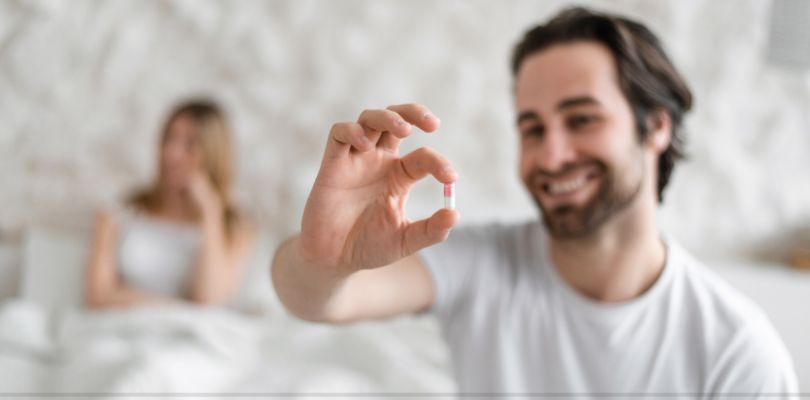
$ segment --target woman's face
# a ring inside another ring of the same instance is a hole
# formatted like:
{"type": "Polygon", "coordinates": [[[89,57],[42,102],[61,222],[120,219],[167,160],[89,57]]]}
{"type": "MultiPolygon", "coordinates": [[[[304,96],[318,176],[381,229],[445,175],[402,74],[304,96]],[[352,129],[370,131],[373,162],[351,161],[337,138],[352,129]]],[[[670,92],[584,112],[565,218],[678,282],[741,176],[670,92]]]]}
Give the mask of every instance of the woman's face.
{"type": "Polygon", "coordinates": [[[162,186],[169,191],[184,190],[194,173],[201,168],[201,153],[197,135],[197,123],[187,116],[180,115],[171,122],[161,147],[160,162],[160,177],[162,186]]]}

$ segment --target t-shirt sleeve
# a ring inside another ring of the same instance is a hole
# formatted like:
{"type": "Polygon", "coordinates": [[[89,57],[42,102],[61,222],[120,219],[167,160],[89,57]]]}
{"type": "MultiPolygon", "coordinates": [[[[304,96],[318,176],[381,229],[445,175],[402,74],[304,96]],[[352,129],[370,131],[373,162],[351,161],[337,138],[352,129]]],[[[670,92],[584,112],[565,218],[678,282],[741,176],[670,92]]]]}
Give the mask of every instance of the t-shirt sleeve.
{"type": "Polygon", "coordinates": [[[488,274],[487,269],[491,269],[493,264],[498,264],[499,246],[499,230],[497,225],[455,228],[446,241],[422,250],[419,255],[430,274],[434,285],[434,299],[429,311],[435,314],[441,319],[445,319],[453,314],[456,307],[460,304],[470,304],[469,298],[481,279],[485,279],[488,274]]]}
{"type": "Polygon", "coordinates": [[[757,399],[773,398],[798,399],[798,381],[790,355],[776,332],[764,315],[742,327],[728,344],[720,358],[720,362],[712,375],[717,379],[711,383],[710,391],[718,395],[733,394],[736,398],[757,399]]]}

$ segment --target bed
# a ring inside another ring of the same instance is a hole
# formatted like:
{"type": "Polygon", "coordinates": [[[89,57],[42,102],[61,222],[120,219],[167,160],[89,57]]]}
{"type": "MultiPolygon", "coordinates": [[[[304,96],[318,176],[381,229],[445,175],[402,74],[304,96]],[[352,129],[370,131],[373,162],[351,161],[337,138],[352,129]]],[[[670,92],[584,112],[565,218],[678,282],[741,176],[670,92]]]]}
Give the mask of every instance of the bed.
{"type": "MultiPolygon", "coordinates": [[[[88,239],[86,235],[36,227],[24,235],[19,257],[0,257],[20,263],[20,273],[10,273],[0,264],[0,273],[7,277],[20,276],[19,290],[0,305],[0,394],[95,394],[119,398],[124,394],[205,394],[206,398],[227,398],[229,394],[365,393],[377,398],[391,398],[385,393],[451,393],[455,391],[447,350],[436,321],[429,316],[415,316],[336,327],[307,323],[288,316],[273,294],[267,272],[272,244],[258,248],[239,297],[227,307],[203,308],[181,304],[124,311],[87,312],[81,305],[82,274],[88,239]]],[[[779,331],[792,354],[802,388],[810,388],[810,341],[805,340],[810,328],[810,314],[805,310],[810,301],[810,274],[775,265],[724,260],[707,263],[764,308],[779,331]]]]}
{"type": "MultiPolygon", "coordinates": [[[[20,257],[5,257],[21,262],[19,292],[0,304],[0,394],[106,394],[118,398],[125,394],[205,394],[207,398],[226,398],[228,394],[319,393],[379,393],[382,399],[385,393],[449,393],[455,391],[446,350],[436,321],[427,315],[333,327],[301,321],[286,314],[273,294],[267,273],[272,245],[262,246],[256,251],[239,297],[226,307],[205,308],[181,304],[141,308],[125,311],[86,311],[82,305],[82,271],[88,246],[88,235],[45,228],[33,228],[24,236],[20,257]]],[[[260,242],[273,243],[265,237],[260,242]]]]}

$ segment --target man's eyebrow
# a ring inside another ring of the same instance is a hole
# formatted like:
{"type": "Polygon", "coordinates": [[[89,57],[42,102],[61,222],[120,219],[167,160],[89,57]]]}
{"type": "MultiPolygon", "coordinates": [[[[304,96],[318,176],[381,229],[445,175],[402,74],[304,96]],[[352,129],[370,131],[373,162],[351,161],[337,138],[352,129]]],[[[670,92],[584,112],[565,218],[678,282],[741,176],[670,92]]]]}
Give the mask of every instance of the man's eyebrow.
{"type": "MultiPolygon", "coordinates": [[[[563,100],[558,104],[557,109],[562,110],[573,107],[585,105],[602,105],[599,101],[590,96],[578,96],[563,100]]],[[[519,113],[516,119],[517,125],[530,120],[540,120],[539,116],[536,112],[527,110],[519,113]]]]}
{"type": "Polygon", "coordinates": [[[524,122],[530,120],[539,120],[539,117],[537,113],[533,111],[524,111],[519,113],[516,119],[516,124],[519,125],[524,122]]]}
{"type": "Polygon", "coordinates": [[[588,96],[580,96],[566,99],[560,102],[557,107],[558,110],[562,110],[566,108],[569,108],[577,106],[586,105],[600,105],[599,101],[592,97],[588,96]]]}

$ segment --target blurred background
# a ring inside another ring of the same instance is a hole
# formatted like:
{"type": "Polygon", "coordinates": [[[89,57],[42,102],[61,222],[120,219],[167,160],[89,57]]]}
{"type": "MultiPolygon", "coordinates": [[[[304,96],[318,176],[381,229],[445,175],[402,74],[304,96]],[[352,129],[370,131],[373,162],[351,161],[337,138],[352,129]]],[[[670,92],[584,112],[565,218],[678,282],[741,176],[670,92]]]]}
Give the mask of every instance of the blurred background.
{"type": "MultiPolygon", "coordinates": [[[[300,213],[318,166],[328,129],[333,122],[354,119],[365,108],[413,101],[428,104],[444,121],[438,135],[411,140],[409,149],[428,144],[446,154],[460,170],[458,203],[465,222],[503,218],[534,217],[537,213],[517,181],[515,133],[508,64],[511,48],[521,33],[569,3],[562,1],[513,1],[494,4],[487,1],[170,1],[0,1],[0,177],[0,227],[5,237],[37,223],[77,228],[88,227],[94,208],[117,199],[153,177],[160,126],[172,105],[189,96],[208,95],[220,100],[230,113],[237,137],[240,203],[280,237],[297,230],[300,213]]],[[[663,208],[663,227],[695,252],[743,253],[810,221],[810,80],[807,69],[793,69],[768,61],[771,1],[714,1],[656,2],[626,1],[580,2],[640,19],[656,31],[696,94],[696,107],[687,120],[689,160],[677,168],[663,208]]],[[[440,190],[432,187],[413,197],[412,208],[417,216],[440,206],[440,190]]]]}
{"type": "MultiPolygon", "coordinates": [[[[238,175],[237,196],[240,206],[255,218],[264,233],[260,249],[267,255],[283,238],[297,231],[303,206],[318,168],[329,126],[334,122],[355,119],[361,110],[405,102],[426,103],[443,121],[438,134],[412,136],[403,151],[429,145],[451,159],[459,173],[457,206],[465,223],[536,218],[537,212],[517,179],[517,145],[508,61],[513,44],[527,28],[547,18],[572,2],[547,0],[479,1],[428,0],[162,1],[29,1],[1,0],[0,5],[0,296],[39,298],[62,304],[36,281],[64,274],[66,259],[81,260],[96,209],[116,203],[155,174],[159,130],[170,108],[180,100],[199,95],[215,98],[226,108],[235,131],[238,175]]],[[[661,211],[661,227],[765,307],[791,349],[805,389],[810,383],[810,312],[810,274],[786,267],[793,253],[810,243],[810,34],[810,3],[799,0],[687,0],[671,1],[617,0],[576,2],[639,19],[655,31],[696,94],[695,110],[686,118],[688,160],[677,166],[661,211]]],[[[441,186],[428,180],[417,186],[408,206],[413,218],[425,217],[442,204],[441,186]]],[[[266,281],[266,263],[260,263],[250,281],[266,281]]],[[[269,290],[265,282],[254,293],[269,290]]]]}

